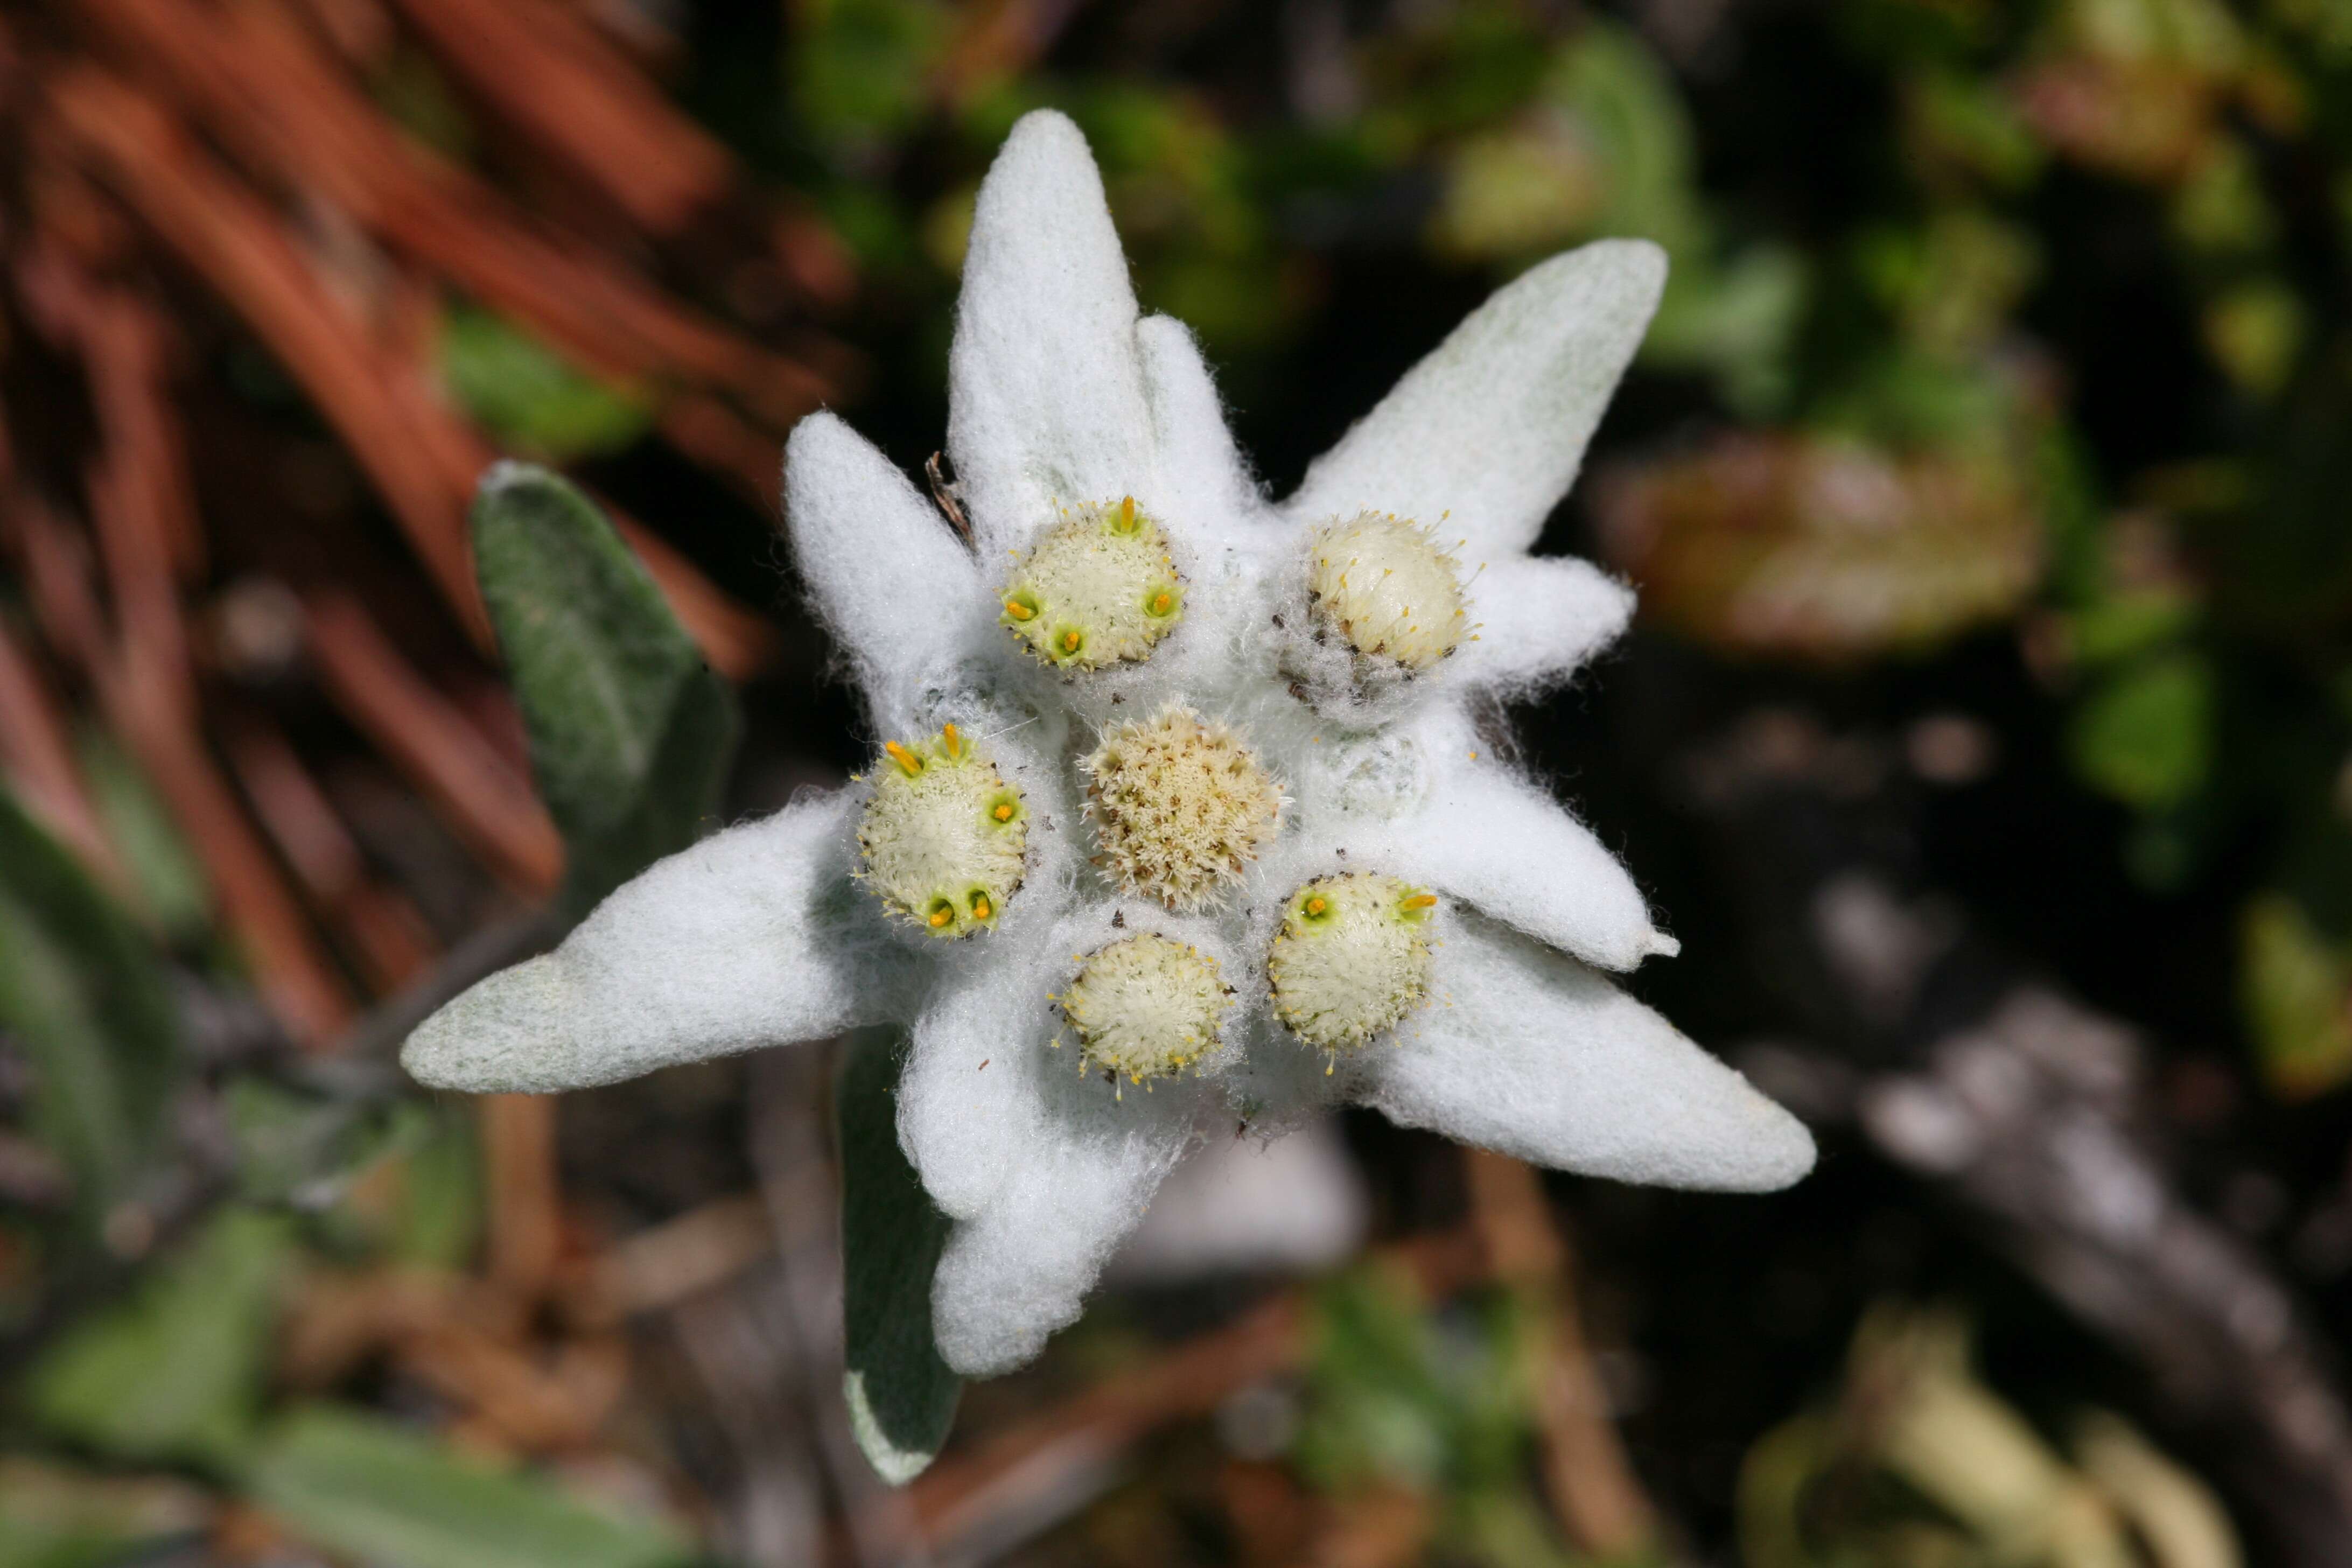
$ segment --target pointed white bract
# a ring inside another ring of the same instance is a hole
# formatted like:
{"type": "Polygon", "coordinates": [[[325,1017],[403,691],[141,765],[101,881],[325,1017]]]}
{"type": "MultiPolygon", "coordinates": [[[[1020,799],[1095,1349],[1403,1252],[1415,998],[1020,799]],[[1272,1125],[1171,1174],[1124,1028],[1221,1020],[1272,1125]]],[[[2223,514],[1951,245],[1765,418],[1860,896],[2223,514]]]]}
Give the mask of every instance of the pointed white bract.
{"type": "Polygon", "coordinates": [[[1285,510],[1300,522],[1370,510],[1418,517],[1459,538],[1471,563],[1526,550],[1575,478],[1583,452],[1660,300],[1667,265],[1662,249],[1647,241],[1601,241],[1540,264],[1497,292],[1406,375],[1383,401],[1315,463],[1285,510]]]}
{"type": "Polygon", "coordinates": [[[1464,912],[1437,952],[1433,1005],[1422,1026],[1373,1064],[1378,1081],[1366,1099],[1392,1119],[1550,1167],[1651,1184],[1727,1191],[1772,1191],[1801,1178],[1814,1163],[1812,1142],[1799,1123],[1657,1015],[1577,961],[1464,912]]]}
{"type": "Polygon", "coordinates": [[[1205,536],[1234,544],[1265,542],[1272,521],[1227,426],[1209,369],[1190,330],[1170,317],[1153,316],[1140,321],[1136,329],[1157,445],[1161,492],[1172,516],[1181,517],[1205,536]]]}
{"type": "Polygon", "coordinates": [[[1489,562],[1469,587],[1474,635],[1456,650],[1460,679],[1514,699],[1533,699],[1574,675],[1593,655],[1615,640],[1630,622],[1635,601],[1632,590],[1581,559],[1516,556],[1489,562]]]}
{"type": "Polygon", "coordinates": [[[877,721],[895,731],[912,727],[923,681],[950,668],[986,630],[995,615],[970,552],[943,526],[936,508],[877,449],[829,412],[804,417],[789,437],[784,472],[783,504],[793,552],[813,612],[838,640],[877,721]]]}
{"type": "Polygon", "coordinates": [[[948,817],[890,817],[898,903],[887,916],[859,858],[871,779],[704,842],[622,888],[555,952],[477,985],[415,1032],[403,1059],[423,1081],[462,1089],[560,1089],[879,1020],[912,1033],[897,1104],[901,1145],[954,1231],[933,1283],[934,1331],[948,1363],[971,1375],[1016,1367],[1066,1325],[1172,1165],[1202,1136],[1275,1135],[1340,1099],[1561,1170],[1682,1186],[1763,1191],[1803,1175],[1813,1149],[1798,1122],[1600,974],[1675,951],[1626,869],[1540,785],[1482,754],[1473,704],[1536,693],[1567,678],[1624,627],[1632,594],[1585,563],[1526,553],[1560,498],[1657,301],[1664,264],[1654,246],[1607,241],[1549,261],[1497,293],[1312,468],[1298,494],[1276,507],[1259,491],[1230,435],[1200,348],[1180,322],[1139,316],[1097,172],[1075,126],[1045,111],[1019,124],[979,194],[951,353],[949,448],[973,540],[960,540],[910,480],[832,415],[805,419],[787,448],[785,516],[813,613],[836,636],[896,768],[954,767],[978,745],[1006,787],[934,792],[948,817]],[[1320,1029],[1272,1005],[1272,979],[1338,975],[1394,989],[1354,1027],[1320,1029]],[[1024,872],[982,912],[967,866],[983,807],[1022,822],[1024,872]],[[1169,741],[1207,748],[1159,769],[1102,766],[1105,735],[1173,712],[1169,741]],[[1247,785],[1267,803],[1253,832],[1208,839],[1210,807],[1247,785]],[[936,842],[940,882],[929,929],[914,897],[936,842]],[[1042,538],[1065,555],[1014,579],[1042,538]]]}
{"type": "Polygon", "coordinates": [[[1647,957],[1675,953],[1678,944],[1654,929],[1643,896],[1622,864],[1585,828],[1535,785],[1509,774],[1498,764],[1465,755],[1443,757],[1428,802],[1420,812],[1389,828],[1368,857],[1601,968],[1629,972],[1647,957]]]}
{"type": "Polygon", "coordinates": [[[490,976],[435,1014],[407,1039],[402,1063],[420,1082],[470,1092],[541,1092],[612,1083],[675,1064],[815,1037],[902,1014],[917,966],[848,878],[857,801],[843,792],[795,803],[768,818],[723,832],[659,863],[608,897],[554,952],[490,976]]]}
{"type": "Polygon", "coordinates": [[[1018,123],[981,188],[970,236],[950,362],[951,398],[947,447],[988,568],[1047,516],[1052,506],[1118,498],[1152,469],[1151,430],[1134,330],[1138,313],[1127,267],[1104,197],[1100,178],[1079,131],[1062,115],[1039,112],[1018,123]]]}

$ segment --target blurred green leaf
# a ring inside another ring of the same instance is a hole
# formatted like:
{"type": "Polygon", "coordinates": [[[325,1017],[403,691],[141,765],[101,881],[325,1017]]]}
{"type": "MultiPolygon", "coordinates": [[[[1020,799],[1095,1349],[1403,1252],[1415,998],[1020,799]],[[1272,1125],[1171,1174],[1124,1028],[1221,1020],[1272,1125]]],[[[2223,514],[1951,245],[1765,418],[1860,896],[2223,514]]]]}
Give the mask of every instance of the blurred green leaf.
{"type": "Polygon", "coordinates": [[[2276,238],[2277,221],[2269,206],[2252,153],[2243,141],[2234,137],[2216,137],[2172,197],[2171,219],[2178,236],[2192,249],[2219,253],[2260,252],[2276,238]]]}
{"type": "Polygon", "coordinates": [[[2216,298],[2206,309],[2202,323],[2206,346],[2233,383],[2248,392],[2265,397],[2284,388],[2305,343],[2306,313],[2301,299],[2282,284],[2257,280],[2236,287],[2216,298]]]}
{"type": "Polygon", "coordinates": [[[716,808],[740,728],[732,691],[705,664],[651,577],[599,510],[568,481],[541,468],[507,462],[490,469],[472,509],[478,576],[528,732],[535,778],[569,851],[563,902],[580,914],[647,864],[690,844],[716,808]]]}
{"type": "Polygon", "coordinates": [[[144,773],[110,735],[93,727],[82,732],[77,756],[109,842],[116,847],[133,881],[138,906],[163,933],[174,941],[194,942],[204,936],[211,923],[211,901],[204,872],[144,773]]]}
{"type": "Polygon", "coordinates": [[[2265,1080],[2280,1093],[2295,1099],[2315,1095],[2352,1079],[2352,955],[2326,939],[2291,897],[2267,893],[2250,901],[2241,920],[2242,1002],[2265,1080]]]}
{"type": "Polygon", "coordinates": [[[1789,404],[1794,384],[1789,363],[1790,345],[1806,304],[1811,279],[1803,259],[1793,248],[1757,244],[1719,264],[1701,262],[1677,266],[1669,275],[1660,310],[1640,353],[1647,363],[1664,367],[1702,367],[1713,371],[1724,399],[1744,416],[1761,420],[1780,414],[1789,404]]]}
{"type": "Polygon", "coordinates": [[[211,1510],[204,1495],[191,1485],[172,1480],[91,1475],[33,1459],[0,1458],[0,1568],[100,1568],[125,1563],[172,1540],[194,1537],[203,1529],[211,1510]]]}
{"type": "Polygon", "coordinates": [[[2134,658],[2178,638],[2196,623],[2200,609],[2193,598],[2177,592],[2146,591],[2100,598],[2065,619],[2074,658],[2086,664],[2107,664],[2134,658]]]}
{"type": "Polygon", "coordinates": [[[17,1038],[37,1072],[34,1129],[72,1173],[79,1210],[94,1223],[123,1196],[152,1154],[180,1069],[177,1021],[163,970],[142,935],[113,907],[69,855],[4,791],[0,791],[0,1022],[17,1038]]]}
{"type": "Polygon", "coordinates": [[[1597,17],[1585,24],[1561,51],[1543,90],[1547,98],[1573,110],[1606,171],[1603,203],[1593,227],[1595,234],[1651,238],[1665,247],[1677,261],[1693,261],[1711,237],[1696,183],[1696,154],[1690,114],[1666,65],[1636,30],[1597,17]]]}
{"type": "Polygon", "coordinates": [[[952,26],[950,13],[936,0],[816,0],[792,9],[795,30],[790,64],[791,100],[797,114],[823,140],[853,152],[906,130],[929,108],[930,82],[952,26]]]}
{"type": "Polygon", "coordinates": [[[315,1405],[281,1419],[262,1439],[245,1478],[252,1497],[300,1535],[329,1551],[385,1568],[654,1568],[695,1561],[692,1547],[667,1519],[622,1517],[591,1507],[531,1475],[495,1469],[460,1457],[429,1438],[356,1410],[315,1405]]]}
{"type": "Polygon", "coordinates": [[[2216,697],[2212,670],[2200,655],[2180,649],[2135,662],[2095,686],[2073,715],[2069,739],[2075,768],[2089,784],[2117,801],[2146,811],[2179,805],[2205,782],[2211,764],[2216,697]]]}
{"type": "Polygon", "coordinates": [[[2000,83],[1946,68],[1927,71],[1910,84],[1904,105],[1911,151],[1927,174],[1979,178],[2003,191],[2022,187],[2040,173],[2045,161],[2043,151],[2018,112],[2014,96],[2000,83]]]}
{"type": "Polygon", "coordinates": [[[877,1471],[894,1485],[907,1483],[926,1468],[948,1437],[963,1384],[939,1355],[932,1334],[931,1282],[951,1225],[931,1202],[898,1141],[895,1091],[905,1055],[905,1037],[898,1030],[864,1031],[845,1042],[836,1085],[835,1111],[841,1163],[846,1370],[844,1387],[856,1440],[877,1471]]]}
{"type": "Polygon", "coordinates": [[[1341,1490],[1374,1481],[1441,1488],[1456,1494],[1515,1490],[1522,1485],[1533,1430],[1526,1395],[1525,1329],[1520,1305],[1503,1293],[1465,1307],[1433,1314],[1409,1276],[1374,1265],[1353,1270],[1328,1283],[1319,1295],[1309,1373],[1310,1396],[1297,1450],[1300,1465],[1321,1487],[1341,1490]]]}
{"type": "Polygon", "coordinates": [[[238,1182],[241,1194],[249,1202],[317,1208],[333,1201],[350,1184],[383,1160],[425,1141],[436,1118],[428,1108],[414,1100],[385,1101],[311,1094],[256,1077],[232,1079],[220,1095],[236,1152],[238,1182]]]}
{"type": "Polygon", "coordinates": [[[492,312],[462,303],[447,311],[438,343],[439,371],[452,395],[483,426],[508,445],[558,461],[617,450],[635,441],[651,424],[652,411],[643,398],[585,374],[540,340],[492,312]]]}
{"type": "Polygon", "coordinates": [[[290,1231],[282,1218],[232,1208],[220,1214],[162,1267],[142,1279],[130,1300],[82,1321],[44,1353],[26,1377],[26,1403],[36,1422],[58,1436],[110,1457],[139,1460],[184,1459],[223,1465],[233,1460],[252,1432],[263,1395],[275,1320],[274,1299],[290,1252],[290,1231]]]}
{"type": "Polygon", "coordinates": [[[469,1115],[444,1108],[424,1137],[401,1158],[398,1205],[382,1245],[391,1261],[452,1272],[467,1265],[479,1245],[486,1211],[480,1142],[469,1115]]]}

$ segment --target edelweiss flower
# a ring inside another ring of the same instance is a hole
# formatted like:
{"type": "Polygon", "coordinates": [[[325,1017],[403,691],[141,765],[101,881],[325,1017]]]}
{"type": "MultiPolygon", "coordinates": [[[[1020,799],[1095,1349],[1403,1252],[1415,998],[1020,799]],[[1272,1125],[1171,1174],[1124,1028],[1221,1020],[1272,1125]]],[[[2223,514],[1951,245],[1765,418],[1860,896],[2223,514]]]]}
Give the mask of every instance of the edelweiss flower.
{"type": "Polygon", "coordinates": [[[1269,505],[1234,449],[1194,342],[1175,321],[1139,317],[1093,163],[1066,119],[1038,112],[1018,125],[979,195],[951,354],[949,445],[971,534],[968,544],[883,455],[825,413],[794,430],[784,469],[788,527],[814,612],[840,642],[886,748],[866,777],[681,852],[611,896],[558,950],[482,982],[415,1032],[404,1060],[425,1083],[475,1090],[550,1090],[608,1082],[672,1064],[892,1020],[912,1031],[898,1105],[902,1145],[955,1230],[934,1282],[935,1332],[949,1364],[976,1375],[1021,1364],[1063,1325],[1186,1147],[1202,1135],[1273,1134],[1340,1100],[1559,1169],[1685,1187],[1770,1190],[1810,1169],[1812,1145],[1799,1123],[1601,975],[1675,950],[1617,861],[1541,789],[1481,748],[1471,709],[1559,681],[1624,626],[1631,595],[1582,562],[1528,556],[1656,305],[1664,263],[1654,246],[1606,242],[1553,259],[1498,292],[1311,468],[1297,496],[1269,505]]]}

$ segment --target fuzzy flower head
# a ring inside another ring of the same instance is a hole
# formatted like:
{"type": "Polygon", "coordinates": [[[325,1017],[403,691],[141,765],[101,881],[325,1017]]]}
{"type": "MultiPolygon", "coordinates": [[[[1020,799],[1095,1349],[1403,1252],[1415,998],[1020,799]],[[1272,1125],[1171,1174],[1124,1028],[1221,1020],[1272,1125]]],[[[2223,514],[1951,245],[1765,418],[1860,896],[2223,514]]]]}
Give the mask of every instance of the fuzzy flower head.
{"type": "Polygon", "coordinates": [[[476,1090],[551,1089],[612,1081],[669,1064],[895,1021],[911,1036],[898,1100],[900,1143],[954,1230],[933,1282],[934,1330],[948,1363],[971,1375],[1018,1366],[1065,1324],[1172,1165],[1203,1135],[1276,1134],[1341,1101],[1562,1170],[1686,1187],[1769,1190],[1810,1169],[1812,1144],[1796,1121],[1606,978],[1674,949],[1623,868],[1539,784],[1495,758],[1470,715],[1562,681],[1625,625],[1631,595],[1582,561],[1530,554],[1657,302],[1664,265],[1654,246],[1604,241],[1538,266],[1488,300],[1275,503],[1249,478],[1191,334],[1171,319],[1139,316],[1093,163],[1071,122],[1043,111],[1018,125],[979,194],[951,351],[949,443],[970,542],[881,454],[828,413],[803,421],[786,453],[786,520],[812,610],[837,639],[881,744],[861,778],[709,838],[617,890],[554,952],[486,980],[415,1032],[404,1060],[426,1083],[476,1090]]]}

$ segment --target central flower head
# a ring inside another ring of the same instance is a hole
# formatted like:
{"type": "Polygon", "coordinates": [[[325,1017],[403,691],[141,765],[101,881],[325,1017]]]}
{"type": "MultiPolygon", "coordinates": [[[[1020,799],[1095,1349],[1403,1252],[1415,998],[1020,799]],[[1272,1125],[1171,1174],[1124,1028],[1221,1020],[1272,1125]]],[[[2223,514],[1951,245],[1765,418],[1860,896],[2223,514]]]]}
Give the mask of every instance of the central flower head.
{"type": "Polygon", "coordinates": [[[1103,868],[1125,891],[1154,899],[1171,910],[1198,910],[1234,882],[1276,829],[1283,796],[1274,779],[1224,725],[1209,722],[1189,709],[1171,705],[1150,721],[1128,723],[1105,734],[1097,749],[1078,764],[1090,780],[1086,812],[1094,824],[1103,868]]]}
{"type": "Polygon", "coordinates": [[[1002,623],[1041,660],[1059,668],[1084,671],[1123,660],[1140,660],[1181,619],[1182,590],[1161,526],[1127,497],[1115,503],[1083,506],[1044,531],[1026,555],[1018,558],[1002,598],[1002,623]]]}

